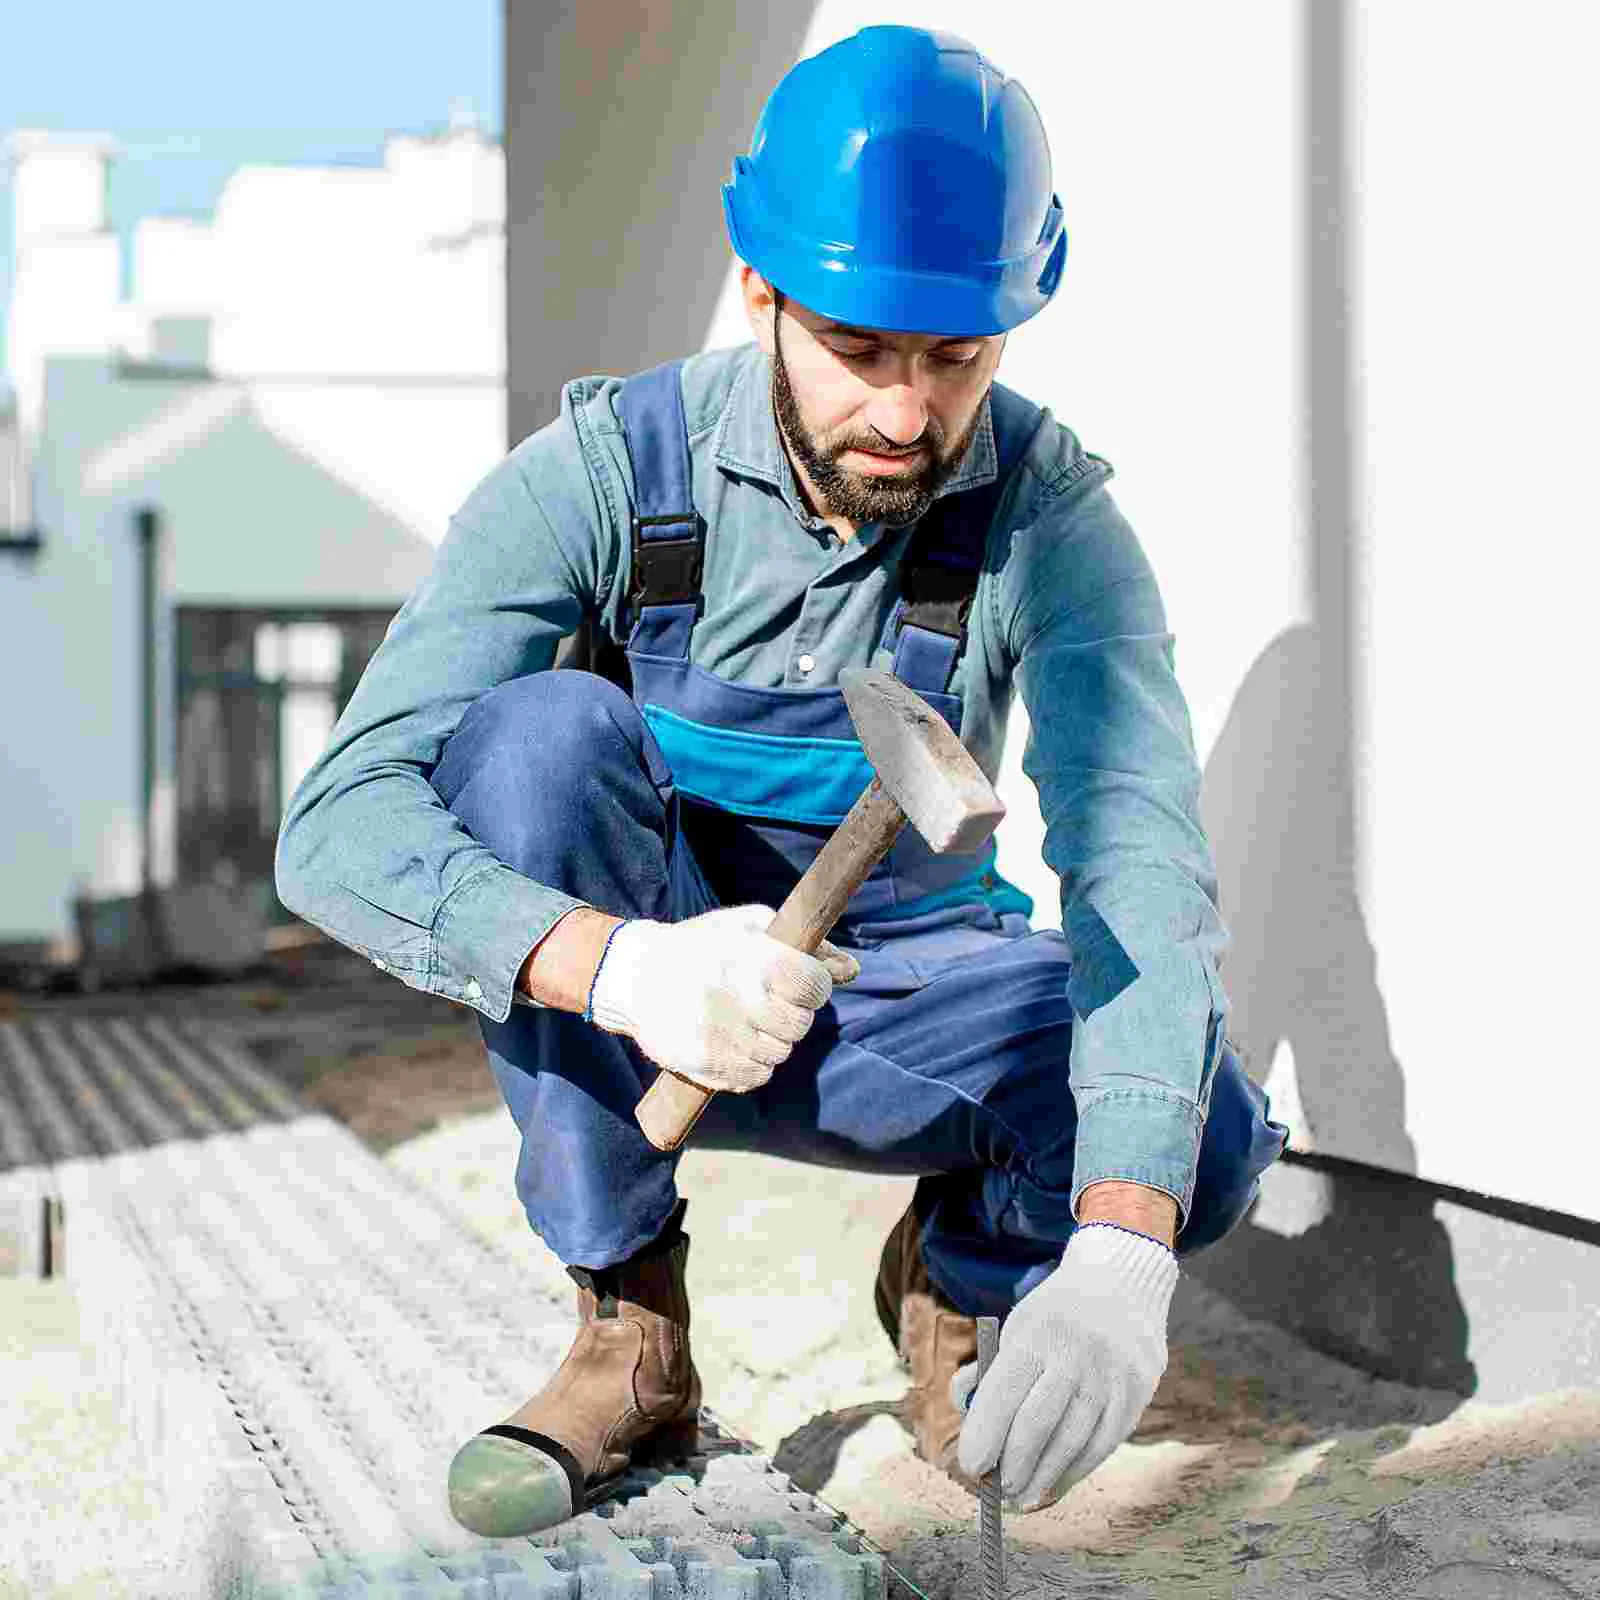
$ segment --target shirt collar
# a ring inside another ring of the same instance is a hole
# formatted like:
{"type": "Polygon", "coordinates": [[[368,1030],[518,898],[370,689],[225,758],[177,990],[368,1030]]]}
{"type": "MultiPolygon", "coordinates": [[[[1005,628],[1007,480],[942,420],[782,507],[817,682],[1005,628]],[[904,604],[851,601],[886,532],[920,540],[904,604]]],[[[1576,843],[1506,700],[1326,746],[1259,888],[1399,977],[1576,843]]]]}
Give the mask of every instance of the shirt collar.
{"type": "MultiPolygon", "coordinates": [[[[752,360],[741,363],[725,403],[718,430],[715,458],[719,466],[734,474],[763,481],[778,490],[798,518],[809,521],[799,500],[794,476],[780,440],[771,400],[770,361],[756,346],[752,360]]],[[[960,467],[938,489],[935,498],[994,482],[998,469],[989,398],[984,395],[978,424],[960,467]]]]}

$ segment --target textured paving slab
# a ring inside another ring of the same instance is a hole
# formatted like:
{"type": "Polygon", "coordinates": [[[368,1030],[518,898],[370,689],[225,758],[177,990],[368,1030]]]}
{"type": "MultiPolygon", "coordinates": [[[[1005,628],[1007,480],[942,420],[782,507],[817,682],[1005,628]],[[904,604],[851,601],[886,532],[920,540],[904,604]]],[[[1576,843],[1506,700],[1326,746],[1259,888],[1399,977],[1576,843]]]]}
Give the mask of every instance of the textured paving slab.
{"type": "Polygon", "coordinates": [[[174,1139],[204,1136],[298,1116],[306,1108],[234,1048],[163,1019],[42,1019],[0,1022],[0,1171],[142,1148],[174,1139]]]}
{"type": "MultiPolygon", "coordinates": [[[[611,1502],[533,1540],[482,1540],[449,1517],[444,1490],[449,1459],[466,1436],[513,1410],[557,1366],[572,1337],[572,1307],[532,1287],[516,1265],[328,1118],[309,1115],[244,1056],[166,1022],[0,1024],[0,1127],[9,1126],[10,1185],[25,1212],[43,1191],[60,1196],[67,1272],[99,1374],[118,1397],[123,1447],[139,1452],[137,1467],[171,1502],[121,1531],[96,1526],[106,1571],[171,1571],[168,1588],[130,1591],[282,1599],[450,1596],[476,1600],[870,1600],[888,1594],[886,1569],[841,1520],[706,1417],[702,1449],[677,1474],[635,1473],[611,1502]]],[[[32,1529],[34,1571],[49,1567],[51,1529],[32,1529]]],[[[70,1515],[54,1533],[64,1558],[86,1525],[70,1515]]]]}

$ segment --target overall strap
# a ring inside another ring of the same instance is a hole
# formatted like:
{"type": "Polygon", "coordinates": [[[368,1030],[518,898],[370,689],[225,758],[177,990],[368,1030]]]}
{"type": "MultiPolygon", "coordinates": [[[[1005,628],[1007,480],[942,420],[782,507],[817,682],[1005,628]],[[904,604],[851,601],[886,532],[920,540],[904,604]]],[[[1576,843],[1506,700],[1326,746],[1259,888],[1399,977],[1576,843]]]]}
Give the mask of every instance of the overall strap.
{"type": "Polygon", "coordinates": [[[946,691],[965,645],[968,619],[990,532],[1005,491],[1039,425],[1041,409],[1013,391],[993,383],[989,399],[998,470],[992,483],[937,499],[921,521],[901,565],[902,591],[885,641],[894,643],[894,675],[918,691],[946,691]]]}
{"type": "Polygon", "coordinates": [[[691,457],[680,380],[681,359],[660,365],[625,380],[618,393],[617,407],[634,476],[634,507],[631,525],[631,579],[627,597],[628,613],[650,638],[649,652],[687,658],[690,631],[701,607],[700,584],[704,568],[705,524],[693,505],[691,457]]]}

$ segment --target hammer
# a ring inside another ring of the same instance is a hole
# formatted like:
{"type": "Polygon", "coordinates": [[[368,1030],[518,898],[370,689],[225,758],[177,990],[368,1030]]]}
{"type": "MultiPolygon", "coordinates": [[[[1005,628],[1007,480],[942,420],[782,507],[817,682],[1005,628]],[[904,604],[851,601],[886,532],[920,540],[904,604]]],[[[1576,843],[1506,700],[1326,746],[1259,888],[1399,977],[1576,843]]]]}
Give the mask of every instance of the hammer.
{"type": "MultiPolygon", "coordinates": [[[[787,897],[767,931],[769,936],[804,953],[815,953],[856,890],[891,847],[909,819],[935,853],[972,852],[989,838],[1006,810],[986,777],[946,722],[921,697],[889,673],[873,668],[847,668],[838,676],[849,714],[875,776],[787,897]]],[[[653,1146],[666,1152],[679,1148],[715,1092],[662,1069],[635,1109],[637,1122],[653,1146]]]]}

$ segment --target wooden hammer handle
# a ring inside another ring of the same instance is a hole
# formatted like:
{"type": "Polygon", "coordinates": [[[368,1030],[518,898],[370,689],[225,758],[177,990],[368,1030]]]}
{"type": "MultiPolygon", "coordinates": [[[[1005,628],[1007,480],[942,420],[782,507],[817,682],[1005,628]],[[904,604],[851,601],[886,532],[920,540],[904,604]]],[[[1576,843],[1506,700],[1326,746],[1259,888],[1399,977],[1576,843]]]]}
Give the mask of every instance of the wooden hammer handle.
{"type": "MultiPolygon", "coordinates": [[[[907,821],[904,812],[875,776],[782,904],[767,935],[792,948],[812,955],[834,925],[855,891],[892,846],[907,821]]],[[[715,1092],[663,1069],[636,1106],[636,1121],[653,1146],[664,1152],[679,1149],[715,1092]]]]}

